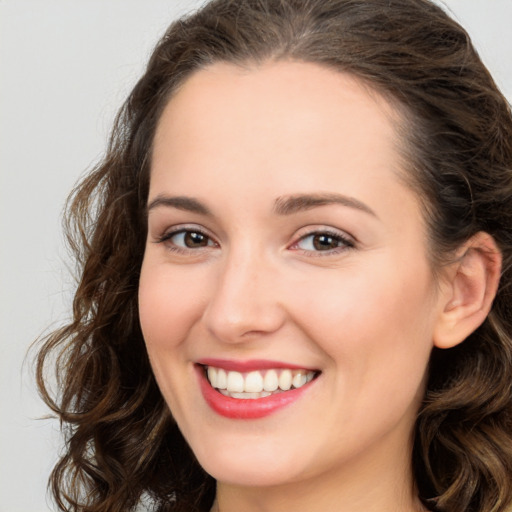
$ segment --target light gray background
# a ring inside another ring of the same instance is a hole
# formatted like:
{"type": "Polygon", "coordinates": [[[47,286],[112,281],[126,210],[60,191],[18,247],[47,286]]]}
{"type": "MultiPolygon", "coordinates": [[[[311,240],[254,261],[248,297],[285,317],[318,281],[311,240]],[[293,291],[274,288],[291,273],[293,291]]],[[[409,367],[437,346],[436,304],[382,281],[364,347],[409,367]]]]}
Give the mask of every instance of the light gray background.
{"type": "MultiPolygon", "coordinates": [[[[60,448],[57,421],[36,419],[48,413],[38,399],[32,376],[32,358],[25,356],[32,341],[51,326],[58,326],[67,318],[73,288],[60,229],[60,216],[66,196],[80,175],[100,158],[116,111],[140,73],[152,47],[171,19],[201,4],[202,0],[0,0],[0,512],[41,512],[52,510],[45,497],[46,480],[60,448]]],[[[445,4],[469,31],[484,60],[508,98],[512,99],[512,0],[446,0],[445,4]]]]}

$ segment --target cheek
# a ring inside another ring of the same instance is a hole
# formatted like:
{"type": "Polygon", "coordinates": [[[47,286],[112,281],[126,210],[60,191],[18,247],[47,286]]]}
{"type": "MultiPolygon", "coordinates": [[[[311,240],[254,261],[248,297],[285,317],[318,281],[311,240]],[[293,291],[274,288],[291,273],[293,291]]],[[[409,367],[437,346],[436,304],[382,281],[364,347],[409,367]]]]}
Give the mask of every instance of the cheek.
{"type": "Polygon", "coordinates": [[[187,405],[194,401],[188,391],[184,392],[183,383],[189,379],[192,368],[190,364],[190,346],[185,342],[200,313],[200,293],[195,281],[188,279],[185,273],[164,265],[152,265],[150,261],[145,261],[142,266],[139,288],[139,312],[141,328],[154,375],[161,391],[174,416],[178,421],[183,415],[183,411],[187,410],[187,405]]]}
{"type": "Polygon", "coordinates": [[[315,340],[329,357],[338,374],[349,383],[358,384],[360,390],[374,387],[377,394],[389,389],[390,399],[395,392],[410,383],[408,392],[415,392],[415,386],[419,386],[423,378],[432,346],[432,336],[434,324],[433,307],[433,283],[428,266],[419,266],[405,272],[389,264],[384,272],[378,264],[365,266],[366,272],[359,272],[355,269],[340,275],[339,279],[327,278],[316,288],[317,292],[311,291],[301,308],[305,313],[304,326],[310,338],[315,340]]]}
{"type": "Polygon", "coordinates": [[[295,303],[302,294],[301,309],[305,312],[304,317],[309,325],[325,331],[328,337],[346,337],[347,329],[356,329],[359,335],[354,338],[359,338],[366,332],[375,334],[371,339],[387,334],[392,335],[398,340],[408,333],[420,334],[419,329],[426,335],[433,307],[432,300],[432,289],[426,272],[416,273],[410,272],[404,273],[394,272],[388,267],[387,273],[372,269],[359,272],[355,269],[337,273],[327,274],[321,278],[316,277],[314,287],[307,281],[301,288],[304,293],[291,294],[295,303]]]}
{"type": "Polygon", "coordinates": [[[200,313],[203,301],[200,284],[201,280],[196,275],[194,279],[185,272],[173,270],[164,266],[144,262],[142,266],[139,289],[139,311],[141,326],[148,351],[170,349],[179,345],[200,313]]]}

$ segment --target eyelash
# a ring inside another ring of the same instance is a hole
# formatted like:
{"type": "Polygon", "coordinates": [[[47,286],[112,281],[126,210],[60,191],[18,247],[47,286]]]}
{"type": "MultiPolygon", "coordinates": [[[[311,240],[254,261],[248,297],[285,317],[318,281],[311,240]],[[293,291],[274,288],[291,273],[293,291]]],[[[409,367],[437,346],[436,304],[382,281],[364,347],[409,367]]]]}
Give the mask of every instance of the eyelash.
{"type": "Polygon", "coordinates": [[[209,234],[203,230],[199,228],[193,227],[179,227],[177,228],[166,232],[157,239],[155,243],[160,243],[165,244],[167,249],[173,252],[184,254],[187,254],[191,251],[195,251],[199,249],[204,249],[211,246],[209,245],[202,247],[192,248],[182,247],[174,243],[170,242],[172,238],[177,235],[182,234],[186,235],[188,233],[198,234],[204,236],[208,241],[208,242],[212,241],[216,245],[217,245],[209,234]]]}
{"type": "Polygon", "coordinates": [[[304,253],[302,254],[312,255],[315,257],[323,257],[340,254],[342,252],[355,248],[355,241],[339,232],[327,229],[316,229],[303,235],[288,248],[304,253]],[[337,247],[323,251],[324,250],[314,250],[300,249],[299,244],[309,238],[319,237],[317,236],[325,236],[332,239],[339,244],[337,247]]]}
{"type": "MultiPolygon", "coordinates": [[[[355,242],[350,238],[344,235],[339,232],[327,229],[316,229],[302,235],[299,239],[291,244],[288,248],[302,253],[303,254],[318,257],[323,257],[340,253],[355,248],[355,242]],[[340,245],[332,249],[324,250],[311,250],[299,248],[299,244],[309,238],[318,236],[325,236],[332,239],[340,245]]],[[[166,232],[157,239],[155,243],[163,243],[170,251],[178,253],[187,254],[191,251],[196,251],[199,249],[205,249],[212,246],[210,242],[217,246],[219,246],[208,233],[199,228],[178,227],[178,228],[166,232]],[[187,233],[192,234],[198,234],[204,236],[208,241],[207,246],[191,247],[182,247],[173,242],[167,243],[174,237],[180,234],[186,235],[187,233]]]]}

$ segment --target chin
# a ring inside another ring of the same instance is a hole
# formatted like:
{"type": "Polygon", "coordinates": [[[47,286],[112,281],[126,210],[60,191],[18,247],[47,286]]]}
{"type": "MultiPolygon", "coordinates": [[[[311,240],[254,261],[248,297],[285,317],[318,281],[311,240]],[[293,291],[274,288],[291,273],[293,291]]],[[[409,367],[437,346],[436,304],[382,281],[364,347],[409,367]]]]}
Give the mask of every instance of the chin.
{"type": "Polygon", "coordinates": [[[260,487],[280,485],[292,481],[300,476],[301,470],[300,461],[295,457],[288,456],[281,450],[264,448],[255,450],[253,446],[247,450],[233,449],[211,450],[211,446],[203,450],[196,451],[197,458],[204,470],[219,482],[240,486],[250,486],[260,487]]]}
{"type": "Polygon", "coordinates": [[[244,487],[265,487],[281,485],[290,482],[294,480],[294,475],[290,475],[289,469],[278,467],[273,467],[273,461],[268,462],[263,468],[259,465],[254,466],[250,461],[239,460],[237,464],[212,464],[211,468],[206,465],[202,466],[216,481],[235,486],[244,487]]]}

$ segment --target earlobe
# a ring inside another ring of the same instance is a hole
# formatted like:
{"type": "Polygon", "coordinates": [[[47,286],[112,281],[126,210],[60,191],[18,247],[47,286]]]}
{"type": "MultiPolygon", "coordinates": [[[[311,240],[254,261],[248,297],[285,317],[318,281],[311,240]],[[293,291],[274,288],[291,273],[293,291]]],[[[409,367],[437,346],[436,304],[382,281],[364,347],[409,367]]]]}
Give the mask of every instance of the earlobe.
{"type": "Polygon", "coordinates": [[[460,256],[448,267],[443,284],[441,309],[434,333],[434,345],[439,348],[451,348],[462,342],[483,323],[490,310],[497,291],[500,277],[502,258],[501,253],[492,236],[484,232],[479,232],[468,240],[458,251],[460,256]]]}

